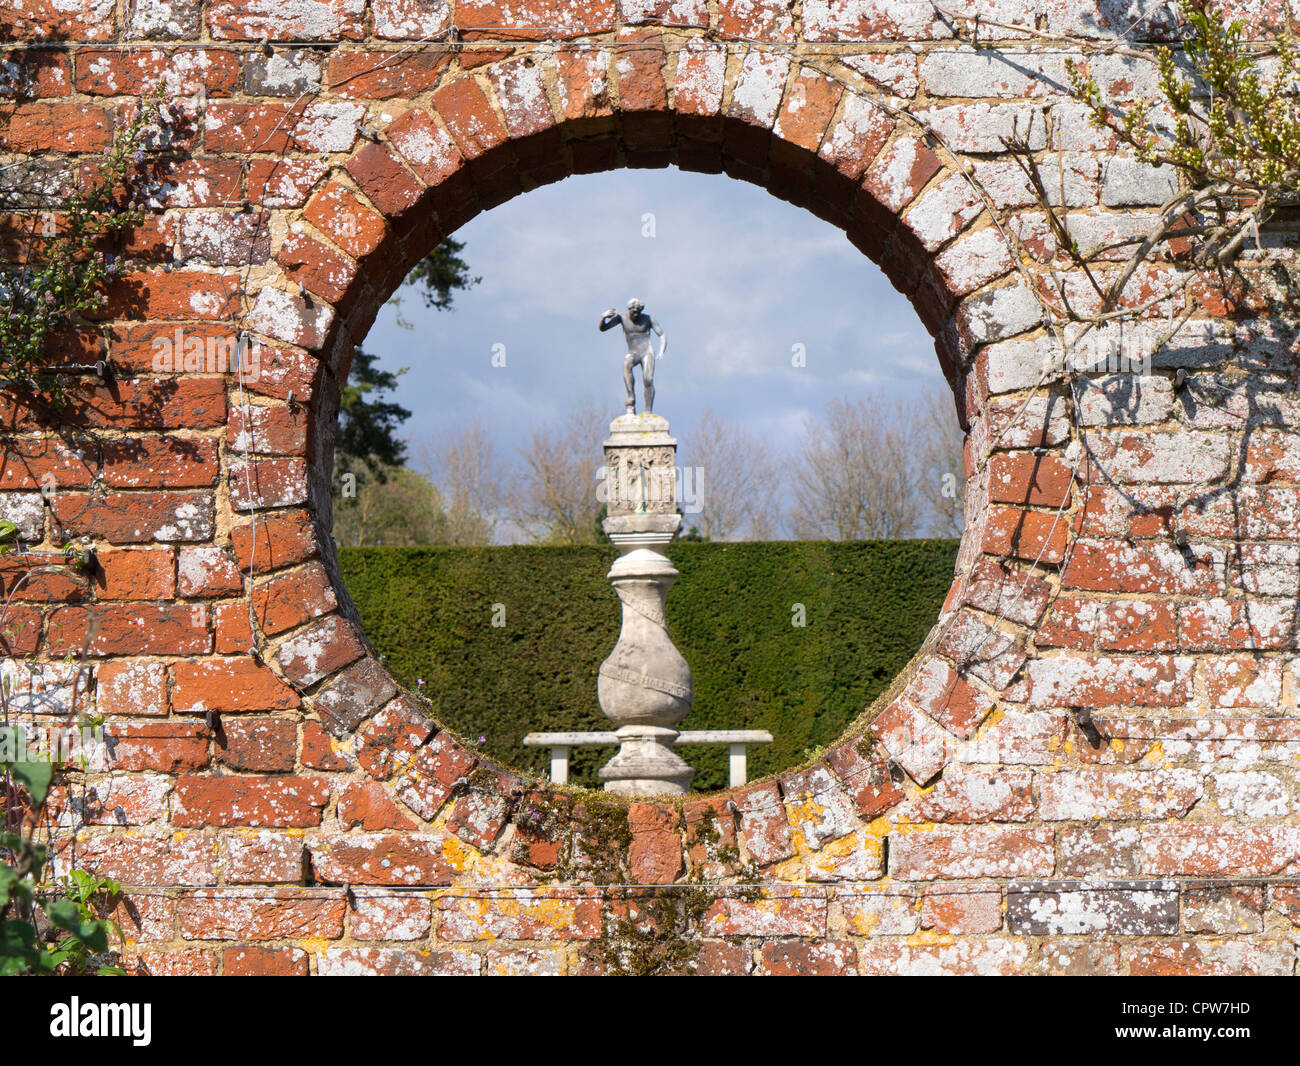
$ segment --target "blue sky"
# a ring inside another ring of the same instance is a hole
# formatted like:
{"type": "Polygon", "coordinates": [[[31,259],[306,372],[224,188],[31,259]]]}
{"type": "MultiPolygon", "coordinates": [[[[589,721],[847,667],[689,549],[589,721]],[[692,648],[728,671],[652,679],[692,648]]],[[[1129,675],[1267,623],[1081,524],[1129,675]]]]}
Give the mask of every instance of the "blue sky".
{"type": "Polygon", "coordinates": [[[796,455],[805,417],[822,411],[832,398],[945,387],[929,337],[910,306],[878,269],[830,225],[756,187],[722,176],[680,172],[674,168],[578,176],[528,193],[477,217],[459,231],[471,269],[484,279],[444,313],[426,309],[418,292],[403,288],[401,306],[384,308],[365,343],[387,369],[410,367],[395,398],[413,411],[405,432],[415,442],[477,418],[490,428],[501,456],[509,459],[537,425],[560,420],[576,405],[597,403],[615,417],[623,406],[621,332],[598,333],[601,311],[638,295],[668,333],[668,353],[656,370],[656,411],[669,419],[679,444],[679,462],[689,464],[690,430],[705,409],[743,421],[770,442],[775,456],[796,455]],[[790,365],[795,344],[806,349],[806,367],[790,365]],[[492,367],[493,349],[504,344],[506,367],[492,367]]]}

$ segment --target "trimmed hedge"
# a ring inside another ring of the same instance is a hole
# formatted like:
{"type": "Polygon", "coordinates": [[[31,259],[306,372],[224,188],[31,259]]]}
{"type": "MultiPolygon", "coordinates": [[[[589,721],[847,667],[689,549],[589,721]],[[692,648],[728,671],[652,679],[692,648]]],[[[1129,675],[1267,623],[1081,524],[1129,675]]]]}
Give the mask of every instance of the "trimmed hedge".
{"type": "MultiPolygon", "coordinates": [[[[958,543],[948,540],[851,542],[675,543],[667,552],[682,575],[666,601],[671,634],[694,671],[695,700],[681,728],[764,728],[773,732],[775,743],[750,749],[751,779],[803,762],[808,750],[832,742],[890,683],[919,647],[937,616],[951,583],[958,543]],[[806,625],[793,626],[797,603],[804,606],[806,625]]],[[[609,729],[596,701],[596,670],[618,640],[619,601],[604,577],[617,552],[609,546],[558,547],[511,546],[480,548],[344,548],[340,553],[343,575],[370,638],[394,675],[435,702],[440,720],[502,762],[540,772],[548,767],[549,751],[521,747],[522,736],[531,731],[609,729]]],[[[727,752],[722,745],[681,749],[696,771],[694,788],[725,787],[727,752]]],[[[614,753],[610,748],[582,748],[572,751],[571,782],[598,787],[595,771],[614,753]]]]}

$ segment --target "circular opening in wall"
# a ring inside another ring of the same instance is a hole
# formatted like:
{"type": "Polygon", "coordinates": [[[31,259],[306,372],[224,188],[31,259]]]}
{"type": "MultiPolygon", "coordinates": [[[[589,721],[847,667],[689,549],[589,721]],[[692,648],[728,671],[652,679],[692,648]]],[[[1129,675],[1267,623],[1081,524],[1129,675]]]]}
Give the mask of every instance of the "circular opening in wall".
{"type": "MultiPolygon", "coordinates": [[[[665,552],[679,573],[666,602],[667,629],[693,674],[694,701],[681,730],[768,730],[774,742],[748,748],[749,779],[802,764],[836,739],[891,683],[921,646],[950,591],[962,525],[962,432],[930,338],[910,304],[838,228],[740,181],[668,169],[616,171],[564,180],[481,214],[418,263],[356,351],[341,400],[332,491],[333,527],[341,574],[370,641],[395,679],[432,701],[437,719],[495,761],[546,776],[550,751],[521,744],[529,732],[610,731],[596,698],[599,668],[619,640],[620,602],[605,576],[619,552],[606,535],[602,445],[625,406],[624,336],[596,329],[603,312],[639,296],[668,343],[654,367],[654,409],[677,441],[674,495],[682,530],[665,552]]],[[[694,772],[693,791],[726,787],[730,770],[727,744],[680,745],[694,772]]],[[[616,751],[613,745],[573,748],[569,782],[599,788],[596,772],[616,751]]],[[[637,411],[644,410],[643,366],[633,371],[637,411]]]]}

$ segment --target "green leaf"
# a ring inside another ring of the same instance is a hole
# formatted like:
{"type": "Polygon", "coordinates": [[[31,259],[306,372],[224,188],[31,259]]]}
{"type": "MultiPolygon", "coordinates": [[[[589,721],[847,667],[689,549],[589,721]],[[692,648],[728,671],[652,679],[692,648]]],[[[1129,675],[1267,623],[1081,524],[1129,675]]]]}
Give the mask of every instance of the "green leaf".
{"type": "Polygon", "coordinates": [[[51,763],[39,760],[29,760],[4,764],[16,781],[25,787],[34,805],[40,806],[45,802],[53,775],[53,767],[51,763]]]}
{"type": "Polygon", "coordinates": [[[103,952],[108,950],[109,928],[105,922],[96,919],[84,920],[81,908],[72,899],[60,899],[47,906],[45,911],[55,926],[65,930],[92,951],[103,952]]]}

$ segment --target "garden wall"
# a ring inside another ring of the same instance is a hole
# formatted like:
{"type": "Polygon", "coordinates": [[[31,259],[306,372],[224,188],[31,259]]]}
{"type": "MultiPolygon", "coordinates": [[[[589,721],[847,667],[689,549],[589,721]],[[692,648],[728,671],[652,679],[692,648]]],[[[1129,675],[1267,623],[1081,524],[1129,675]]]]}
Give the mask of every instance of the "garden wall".
{"type": "MultiPolygon", "coordinates": [[[[167,162],[100,323],[67,340],[59,358],[113,361],[111,382],[81,378],[64,413],[4,392],[0,506],[38,552],[89,536],[102,568],[91,578],[51,574],[18,590],[4,622],[24,710],[68,705],[75,676],[113,739],[58,812],[57,858],[120,878],[130,966],[155,973],[436,973],[686,971],[705,973],[1293,973],[1300,908],[1295,647],[1300,554],[1300,463],[1293,330],[1254,292],[1206,278],[1143,311],[1154,330],[1194,296],[1200,309],[1155,356],[1148,374],[1061,365],[1051,279],[1086,300],[1002,142],[1018,131],[1053,164],[1079,233],[1098,241],[1143,227],[1170,190],[1170,176],[1138,166],[1063,92],[1068,36],[1145,46],[1173,31],[1163,4],[876,0],[146,0],[26,1],[5,8],[3,178],[20,221],[49,210],[161,78],[178,113],[152,136],[167,162]],[[920,653],[880,700],[811,766],[687,803],[608,803],[505,771],[455,740],[373,655],[348,601],[328,535],[332,428],[352,349],[410,266],[477,212],[572,173],[671,165],[750,180],[834,223],[908,295],[931,333],[968,437],[967,527],[950,593],[920,653]],[[257,369],[159,356],[222,349],[243,335],[256,343],[257,369]]],[[[1155,95],[1151,65],[1114,50],[1092,64],[1102,90],[1116,101],[1155,95]]],[[[1252,36],[1269,36],[1289,14],[1282,3],[1241,3],[1252,36]]],[[[1179,264],[1146,264],[1132,302],[1159,293],[1179,264]]],[[[6,589],[27,563],[5,558],[6,589]]]]}

